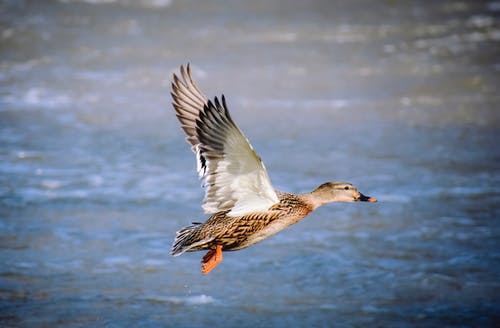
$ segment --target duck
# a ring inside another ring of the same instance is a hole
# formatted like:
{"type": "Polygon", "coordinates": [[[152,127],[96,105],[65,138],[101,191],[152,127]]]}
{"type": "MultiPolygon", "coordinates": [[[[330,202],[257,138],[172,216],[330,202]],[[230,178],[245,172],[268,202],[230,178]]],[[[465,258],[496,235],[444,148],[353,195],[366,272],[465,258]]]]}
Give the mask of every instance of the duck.
{"type": "Polygon", "coordinates": [[[177,231],[170,253],[174,256],[178,256],[186,252],[207,251],[201,261],[203,274],[207,274],[220,264],[223,258],[223,252],[244,249],[257,243],[300,221],[320,206],[332,202],[377,202],[376,198],[363,195],[353,184],[346,182],[325,182],[310,192],[298,194],[285,192],[274,189],[263,162],[241,130],[232,119],[224,95],[209,100],[200,90],[192,76],[189,62],[185,68],[181,64],[178,76],[174,72],[171,87],[172,105],[186,138],[196,156],[198,173],[205,191],[202,208],[209,217],[205,222],[195,222],[177,231]]]}

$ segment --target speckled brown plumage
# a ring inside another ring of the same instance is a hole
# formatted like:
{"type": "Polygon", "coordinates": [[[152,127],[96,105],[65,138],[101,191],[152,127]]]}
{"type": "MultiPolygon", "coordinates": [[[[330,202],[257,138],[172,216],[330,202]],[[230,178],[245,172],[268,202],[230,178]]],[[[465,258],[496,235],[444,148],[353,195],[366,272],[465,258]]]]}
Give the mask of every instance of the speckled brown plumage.
{"type": "Polygon", "coordinates": [[[221,245],[224,251],[229,251],[241,249],[250,246],[282,229],[299,221],[309,214],[313,210],[313,206],[310,204],[302,196],[283,192],[277,192],[279,198],[279,202],[268,209],[268,211],[254,212],[242,216],[232,217],[227,216],[228,211],[220,212],[212,216],[204,223],[197,223],[180,231],[172,250],[173,253],[185,251],[194,251],[210,249],[214,249],[216,245],[221,245]],[[262,235],[259,234],[274,224],[278,224],[281,229],[262,235]],[[200,245],[199,241],[208,240],[200,245]],[[197,245],[193,247],[189,246],[197,245]]]}

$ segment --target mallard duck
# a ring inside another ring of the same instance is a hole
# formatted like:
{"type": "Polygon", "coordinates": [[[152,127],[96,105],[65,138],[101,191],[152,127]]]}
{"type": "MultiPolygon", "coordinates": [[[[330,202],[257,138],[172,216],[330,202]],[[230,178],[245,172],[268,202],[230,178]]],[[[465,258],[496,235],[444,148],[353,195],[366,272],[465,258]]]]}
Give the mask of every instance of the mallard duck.
{"type": "Polygon", "coordinates": [[[177,117],[197,158],[197,169],[205,190],[203,208],[206,213],[212,215],[203,223],[195,223],[177,232],[171,251],[172,256],[178,256],[186,252],[209,250],[202,260],[202,274],[209,274],[222,260],[224,251],[233,251],[251,246],[301,220],[321,205],[332,202],[377,202],[375,198],[363,195],[352,184],[345,182],[326,182],[309,193],[295,194],[274,190],[263,163],[241,131],[230,116],[224,95],[211,101],[206,98],[192,78],[190,64],[185,68],[180,66],[180,78],[174,73],[171,93],[177,117]]]}

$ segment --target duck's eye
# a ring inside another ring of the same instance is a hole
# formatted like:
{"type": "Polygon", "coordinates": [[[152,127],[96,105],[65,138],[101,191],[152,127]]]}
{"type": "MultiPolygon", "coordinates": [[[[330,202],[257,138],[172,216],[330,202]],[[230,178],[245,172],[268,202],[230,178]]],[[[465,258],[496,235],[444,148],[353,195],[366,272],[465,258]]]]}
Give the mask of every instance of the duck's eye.
{"type": "Polygon", "coordinates": [[[345,186],[344,189],[345,190],[349,190],[350,189],[349,186],[345,186]]]}

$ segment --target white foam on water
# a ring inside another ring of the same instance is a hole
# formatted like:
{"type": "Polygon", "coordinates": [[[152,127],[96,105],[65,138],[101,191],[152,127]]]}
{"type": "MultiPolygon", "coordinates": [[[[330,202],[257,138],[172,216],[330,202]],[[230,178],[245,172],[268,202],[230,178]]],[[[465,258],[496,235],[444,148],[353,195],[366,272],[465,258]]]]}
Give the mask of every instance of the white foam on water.
{"type": "Polygon", "coordinates": [[[15,104],[30,107],[60,108],[68,106],[72,103],[71,99],[68,95],[62,94],[57,94],[48,90],[44,88],[31,88],[22,94],[18,95],[9,95],[3,100],[10,104],[15,104]]]}
{"type": "Polygon", "coordinates": [[[148,295],[143,297],[144,300],[158,302],[162,302],[178,304],[195,305],[201,305],[214,303],[215,299],[211,296],[203,294],[199,295],[195,295],[183,297],[170,296],[158,295],[148,295]]]}

